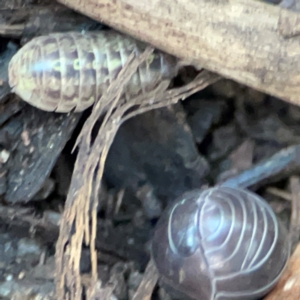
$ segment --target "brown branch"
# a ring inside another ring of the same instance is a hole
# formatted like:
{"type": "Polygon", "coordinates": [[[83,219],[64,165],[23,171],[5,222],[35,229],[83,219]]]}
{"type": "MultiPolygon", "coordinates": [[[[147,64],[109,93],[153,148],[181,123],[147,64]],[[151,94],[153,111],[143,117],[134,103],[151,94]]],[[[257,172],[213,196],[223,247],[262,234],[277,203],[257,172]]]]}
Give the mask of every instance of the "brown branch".
{"type": "Polygon", "coordinates": [[[176,56],[188,61],[196,66],[200,66],[223,76],[285,100],[300,105],[300,76],[300,14],[275,6],[258,1],[240,0],[216,1],[172,0],[150,0],[146,1],[124,0],[57,0],[60,2],[94,19],[105,23],[115,29],[123,32],[176,56]]]}
{"type": "Polygon", "coordinates": [[[0,12],[0,34],[3,36],[17,38],[24,38],[23,44],[27,40],[40,35],[45,35],[54,32],[78,31],[83,29],[96,28],[100,27],[96,22],[87,17],[77,13],[64,6],[53,1],[53,2],[48,5],[43,5],[43,3],[36,4],[32,7],[20,7],[12,9],[5,9],[1,7],[0,12]]]}

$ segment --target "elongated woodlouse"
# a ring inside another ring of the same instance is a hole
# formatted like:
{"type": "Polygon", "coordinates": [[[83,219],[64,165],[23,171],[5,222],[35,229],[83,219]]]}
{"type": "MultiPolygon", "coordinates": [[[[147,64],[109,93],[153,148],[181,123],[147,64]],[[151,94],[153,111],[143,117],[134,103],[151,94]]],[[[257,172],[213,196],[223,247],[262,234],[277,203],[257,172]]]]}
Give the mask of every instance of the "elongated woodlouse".
{"type": "MultiPolygon", "coordinates": [[[[146,45],[127,36],[111,30],[81,33],[77,32],[57,33],[35,38],[22,47],[11,60],[9,67],[9,81],[12,91],[28,103],[38,108],[46,111],[67,112],[73,111],[80,112],[91,106],[95,101],[99,99],[110,83],[117,75],[123,67],[132,51],[138,54],[145,50],[146,45]]],[[[126,98],[153,90],[162,80],[171,80],[177,73],[177,58],[156,50],[139,68],[123,91],[126,98]]]]}

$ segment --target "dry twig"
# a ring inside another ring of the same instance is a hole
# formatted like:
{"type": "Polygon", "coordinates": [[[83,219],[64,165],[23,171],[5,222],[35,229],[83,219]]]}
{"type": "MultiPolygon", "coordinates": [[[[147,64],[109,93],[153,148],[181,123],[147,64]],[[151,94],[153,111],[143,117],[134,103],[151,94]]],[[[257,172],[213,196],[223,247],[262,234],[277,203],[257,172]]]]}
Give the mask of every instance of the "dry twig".
{"type": "Polygon", "coordinates": [[[113,28],[150,44],[175,56],[188,61],[196,66],[200,66],[258,90],[296,104],[300,104],[299,94],[300,90],[299,80],[300,64],[300,14],[283,8],[259,1],[251,0],[207,1],[181,0],[177,1],[167,0],[151,0],[145,1],[121,0],[60,0],[58,1],[113,28]]]}
{"type": "Polygon", "coordinates": [[[76,146],[79,146],[79,150],[61,224],[59,237],[56,247],[56,281],[57,299],[81,299],[82,291],[82,283],[79,266],[83,239],[90,248],[92,272],[89,290],[89,299],[94,299],[99,291],[99,286],[97,282],[97,257],[95,249],[96,229],[97,197],[100,187],[106,158],[110,147],[119,128],[124,121],[136,115],[152,109],[166,106],[177,102],[202,89],[218,80],[219,76],[206,71],[201,72],[196,80],[184,87],[168,91],[164,82],[155,92],[148,95],[134,98],[129,102],[125,102],[121,97],[124,86],[138,67],[151,53],[153,49],[149,47],[137,58],[132,54],[122,70],[99,101],[95,105],[78,138],[76,146]],[[109,107],[94,142],[91,145],[91,133],[96,122],[107,107],[109,107]]]}

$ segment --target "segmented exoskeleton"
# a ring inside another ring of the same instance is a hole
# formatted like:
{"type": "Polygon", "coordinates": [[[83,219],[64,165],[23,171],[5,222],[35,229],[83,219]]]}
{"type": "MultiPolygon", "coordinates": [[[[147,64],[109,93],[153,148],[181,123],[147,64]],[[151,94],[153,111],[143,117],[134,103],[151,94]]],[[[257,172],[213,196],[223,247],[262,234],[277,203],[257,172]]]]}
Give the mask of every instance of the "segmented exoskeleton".
{"type": "Polygon", "coordinates": [[[253,300],[260,299],[265,295],[275,286],[286,267],[290,254],[290,241],[286,228],[276,216],[270,205],[263,198],[248,190],[223,186],[216,186],[206,189],[188,191],[173,202],[158,222],[152,242],[152,256],[161,277],[161,284],[179,298],[198,300],[253,300]]]}
{"type": "MultiPolygon", "coordinates": [[[[138,54],[145,50],[146,45],[127,36],[111,30],[81,33],[77,32],[57,33],[35,38],[23,46],[12,59],[9,65],[9,82],[13,92],[20,96],[23,100],[36,107],[45,111],[68,112],[72,111],[80,112],[91,106],[95,101],[99,99],[111,82],[118,74],[133,51],[138,54]]],[[[156,50],[145,63],[140,65],[137,72],[133,76],[124,90],[124,94],[127,99],[136,95],[151,91],[163,80],[171,80],[177,73],[177,58],[156,50]]]]}

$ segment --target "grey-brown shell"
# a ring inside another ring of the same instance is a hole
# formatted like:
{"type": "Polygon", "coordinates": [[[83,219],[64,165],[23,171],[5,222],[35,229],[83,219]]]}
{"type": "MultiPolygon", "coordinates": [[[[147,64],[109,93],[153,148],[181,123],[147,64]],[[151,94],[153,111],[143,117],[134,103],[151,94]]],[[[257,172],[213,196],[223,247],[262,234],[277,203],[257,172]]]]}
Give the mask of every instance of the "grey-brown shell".
{"type": "Polygon", "coordinates": [[[259,299],[271,290],[277,282],[285,267],[290,254],[290,245],[286,228],[277,219],[270,206],[261,198],[255,194],[245,190],[226,187],[217,187],[201,191],[197,190],[187,193],[172,206],[158,224],[154,236],[152,246],[152,255],[160,274],[163,285],[167,288],[185,295],[190,299],[199,300],[259,299]]]}
{"type": "MultiPolygon", "coordinates": [[[[45,111],[68,112],[73,110],[77,112],[83,111],[99,99],[111,82],[118,74],[123,67],[132,51],[138,54],[145,50],[146,45],[127,36],[113,31],[104,31],[80,33],[78,32],[56,33],[35,38],[23,46],[12,59],[9,65],[9,83],[14,93],[30,104],[45,111]]],[[[177,59],[160,51],[155,51],[146,62],[141,65],[131,79],[125,90],[124,94],[127,99],[134,96],[151,91],[164,80],[170,80],[177,74],[177,59]]]]}

